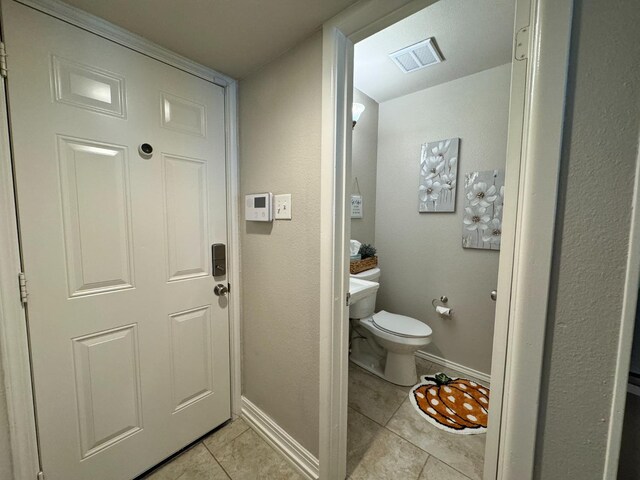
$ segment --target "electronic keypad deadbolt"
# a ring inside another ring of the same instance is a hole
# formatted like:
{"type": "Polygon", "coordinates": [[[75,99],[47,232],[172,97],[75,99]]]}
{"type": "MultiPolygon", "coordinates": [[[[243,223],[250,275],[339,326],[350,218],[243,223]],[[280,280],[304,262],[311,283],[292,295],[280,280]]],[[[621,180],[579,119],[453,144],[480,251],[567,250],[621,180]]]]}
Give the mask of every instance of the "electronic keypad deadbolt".
{"type": "Polygon", "coordinates": [[[221,243],[217,243],[212,245],[212,274],[214,277],[223,276],[226,274],[226,245],[221,243]]]}

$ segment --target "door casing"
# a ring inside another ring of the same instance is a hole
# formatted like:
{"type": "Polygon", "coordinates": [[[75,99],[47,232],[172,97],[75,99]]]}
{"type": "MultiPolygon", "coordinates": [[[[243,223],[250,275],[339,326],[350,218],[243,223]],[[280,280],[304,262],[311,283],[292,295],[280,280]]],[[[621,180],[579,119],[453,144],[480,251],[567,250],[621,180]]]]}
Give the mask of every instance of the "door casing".
{"type": "MultiPolygon", "coordinates": [[[[21,302],[18,285],[18,275],[21,271],[21,255],[19,241],[10,142],[10,117],[6,97],[6,84],[2,80],[0,87],[0,243],[2,255],[0,266],[0,357],[3,368],[9,424],[13,475],[16,480],[36,478],[40,468],[28,344],[26,311],[21,302]]],[[[228,278],[232,288],[229,299],[231,391],[231,410],[234,417],[241,414],[240,327],[239,223],[238,208],[237,81],[159,46],[93,15],[55,0],[17,0],[23,4],[179,69],[223,87],[225,91],[225,133],[228,236],[227,240],[228,278]]]]}
{"type": "MultiPolygon", "coordinates": [[[[492,397],[484,472],[484,479],[531,478],[533,474],[539,399],[553,244],[573,0],[517,0],[515,31],[528,24],[527,62],[514,62],[512,82],[527,86],[511,94],[507,162],[507,193],[517,199],[505,212],[500,260],[492,366],[492,397]],[[515,105],[513,98],[522,99],[522,105],[515,105]]],[[[347,394],[348,364],[348,312],[345,301],[348,289],[347,256],[350,227],[347,212],[347,189],[349,184],[351,140],[350,115],[353,85],[353,44],[430,5],[437,0],[371,0],[356,5],[327,22],[323,27],[321,197],[321,256],[320,309],[320,451],[319,466],[321,479],[345,478],[346,472],[347,394]]]]}

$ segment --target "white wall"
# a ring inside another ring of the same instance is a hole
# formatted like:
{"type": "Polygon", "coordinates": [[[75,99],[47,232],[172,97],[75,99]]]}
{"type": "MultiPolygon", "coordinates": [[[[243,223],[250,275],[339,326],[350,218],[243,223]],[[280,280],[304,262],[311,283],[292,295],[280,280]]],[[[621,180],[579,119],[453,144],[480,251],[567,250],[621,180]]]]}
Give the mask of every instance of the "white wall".
{"type": "Polygon", "coordinates": [[[610,417],[614,374],[619,339],[623,288],[626,267],[633,186],[640,127],[640,31],[640,7],[637,0],[597,1],[575,0],[557,219],[544,370],[541,414],[535,479],[602,479],[610,417]]]}
{"type": "Polygon", "coordinates": [[[425,350],[440,357],[486,373],[490,372],[495,303],[489,297],[490,291],[496,288],[499,252],[462,248],[462,219],[464,211],[464,174],[471,171],[501,169],[505,166],[510,76],[510,63],[379,104],[379,120],[376,225],[376,244],[382,274],[377,308],[416,318],[427,323],[433,330],[433,341],[425,350]],[[455,213],[418,213],[419,164],[421,144],[453,137],[460,137],[458,172],[457,204],[455,213]],[[452,319],[442,319],[435,312],[430,301],[446,294],[455,313],[452,319]]]}
{"type": "Polygon", "coordinates": [[[377,102],[355,88],[353,102],[363,104],[366,108],[352,134],[352,193],[357,194],[357,190],[355,186],[355,178],[357,178],[360,191],[363,197],[363,219],[355,218],[351,220],[351,237],[363,243],[374,243],[375,235],[376,190],[377,166],[378,132],[378,113],[379,107],[377,102]]]}
{"type": "Polygon", "coordinates": [[[322,36],[317,34],[240,83],[240,181],[241,199],[245,194],[267,191],[292,194],[292,220],[263,223],[241,221],[242,292],[243,394],[267,414],[314,455],[318,455],[319,415],[319,291],[320,221],[319,217],[321,116],[321,82],[322,36]]]}

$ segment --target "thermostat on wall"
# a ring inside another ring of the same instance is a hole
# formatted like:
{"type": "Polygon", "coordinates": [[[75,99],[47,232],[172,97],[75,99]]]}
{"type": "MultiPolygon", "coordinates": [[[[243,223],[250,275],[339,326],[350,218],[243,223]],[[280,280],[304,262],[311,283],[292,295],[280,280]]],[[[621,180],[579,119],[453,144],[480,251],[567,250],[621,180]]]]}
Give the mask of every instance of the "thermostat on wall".
{"type": "Polygon", "coordinates": [[[272,215],[272,193],[261,193],[257,194],[245,195],[245,219],[248,221],[264,221],[269,222],[273,220],[272,215]]]}

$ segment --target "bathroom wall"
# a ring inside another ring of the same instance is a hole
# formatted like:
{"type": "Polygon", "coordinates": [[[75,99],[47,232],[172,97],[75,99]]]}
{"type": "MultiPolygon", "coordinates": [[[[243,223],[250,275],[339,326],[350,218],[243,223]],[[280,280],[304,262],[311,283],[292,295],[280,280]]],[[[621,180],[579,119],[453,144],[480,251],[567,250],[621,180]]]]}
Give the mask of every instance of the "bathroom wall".
{"type": "Polygon", "coordinates": [[[351,237],[363,243],[374,243],[375,233],[376,186],[378,131],[378,103],[359,90],[354,89],[354,102],[363,104],[366,108],[352,133],[352,193],[358,194],[354,179],[358,178],[358,185],[363,198],[363,218],[355,218],[351,220],[351,237]]]}
{"type": "Polygon", "coordinates": [[[620,332],[621,308],[626,267],[640,124],[640,63],[630,60],[640,58],[640,9],[637,0],[618,0],[614,2],[575,0],[561,167],[553,265],[547,334],[536,467],[535,479],[602,479],[610,423],[613,380],[620,332]]]}
{"type": "Polygon", "coordinates": [[[495,303],[490,300],[490,291],[496,288],[499,251],[462,249],[462,219],[464,211],[464,173],[476,170],[489,170],[505,168],[510,75],[511,64],[507,64],[382,103],[379,112],[376,230],[375,239],[382,274],[377,307],[425,321],[433,330],[433,341],[424,351],[484,373],[490,373],[495,303]],[[453,137],[460,137],[457,198],[456,213],[418,213],[419,162],[422,143],[453,137]],[[450,319],[442,319],[435,312],[430,301],[446,294],[455,315],[450,319]]]}
{"type": "Polygon", "coordinates": [[[321,80],[322,36],[318,33],[240,83],[239,119],[240,125],[240,198],[246,194],[267,191],[292,194],[292,220],[267,223],[241,221],[242,293],[242,331],[243,347],[242,370],[243,394],[267,414],[314,455],[318,456],[319,414],[319,267],[320,241],[319,196],[321,121],[321,80]]]}

